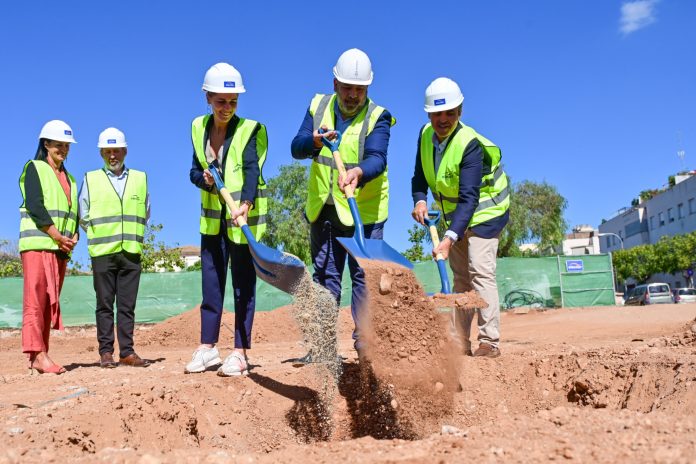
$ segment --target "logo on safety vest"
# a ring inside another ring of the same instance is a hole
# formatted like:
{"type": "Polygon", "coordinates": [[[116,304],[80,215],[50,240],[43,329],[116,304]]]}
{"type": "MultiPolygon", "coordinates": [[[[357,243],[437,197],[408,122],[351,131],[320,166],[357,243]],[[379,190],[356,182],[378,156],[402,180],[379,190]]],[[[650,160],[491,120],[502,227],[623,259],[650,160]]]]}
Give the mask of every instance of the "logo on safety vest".
{"type": "Polygon", "coordinates": [[[235,172],[239,171],[242,167],[242,165],[240,164],[236,164],[233,169],[233,172],[235,172]]]}
{"type": "Polygon", "coordinates": [[[107,144],[115,144],[117,143],[116,139],[108,139],[107,142],[107,144]]]}
{"type": "Polygon", "coordinates": [[[446,99],[442,98],[444,99],[438,99],[434,100],[434,105],[437,106],[442,105],[446,103],[446,99]]]}
{"type": "Polygon", "coordinates": [[[72,132],[69,130],[64,130],[64,134],[67,135],[72,135],[72,132]]]}
{"type": "Polygon", "coordinates": [[[456,177],[457,176],[457,172],[454,170],[447,170],[444,175],[444,178],[447,179],[452,179],[456,177]]]}
{"type": "Polygon", "coordinates": [[[224,81],[224,87],[229,88],[235,88],[235,82],[233,81],[224,81]]]}

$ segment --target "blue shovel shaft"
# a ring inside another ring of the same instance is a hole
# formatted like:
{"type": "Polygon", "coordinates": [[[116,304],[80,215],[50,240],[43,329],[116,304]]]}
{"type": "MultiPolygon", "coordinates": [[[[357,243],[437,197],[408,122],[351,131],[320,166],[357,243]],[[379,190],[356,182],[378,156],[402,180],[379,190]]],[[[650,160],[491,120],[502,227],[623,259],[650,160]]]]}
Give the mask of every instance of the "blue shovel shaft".
{"type": "MultiPolygon", "coordinates": [[[[440,219],[440,211],[429,211],[426,220],[424,221],[428,227],[434,249],[439,246],[440,242],[436,226],[440,219]],[[433,215],[433,218],[429,217],[433,215]]],[[[436,256],[436,261],[441,282],[441,293],[446,294],[451,293],[449,279],[447,274],[445,261],[442,255],[439,252],[436,256]]]]}
{"type": "Polygon", "coordinates": [[[446,268],[445,259],[438,259],[436,260],[440,277],[441,283],[441,293],[446,294],[450,294],[451,292],[449,281],[446,268]]]}

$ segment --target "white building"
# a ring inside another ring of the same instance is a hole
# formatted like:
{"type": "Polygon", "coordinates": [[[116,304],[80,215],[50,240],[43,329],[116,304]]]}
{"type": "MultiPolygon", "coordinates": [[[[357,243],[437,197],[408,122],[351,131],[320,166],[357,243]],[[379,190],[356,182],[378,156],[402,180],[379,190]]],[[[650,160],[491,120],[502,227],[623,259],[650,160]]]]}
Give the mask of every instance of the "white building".
{"type": "Polygon", "coordinates": [[[597,231],[591,226],[587,225],[581,225],[573,228],[572,233],[566,235],[566,236],[562,243],[562,255],[577,255],[600,254],[600,249],[599,240],[597,235],[597,231]]]}
{"type": "MultiPolygon", "coordinates": [[[[613,217],[599,226],[600,248],[602,252],[614,251],[624,248],[626,249],[645,244],[653,244],[659,241],[661,237],[680,235],[696,231],[696,175],[696,171],[692,171],[686,174],[675,176],[675,182],[673,186],[634,206],[622,209],[613,217]]],[[[674,286],[683,286],[686,281],[685,277],[680,273],[673,275],[655,275],[649,281],[662,281],[674,286]]]]}

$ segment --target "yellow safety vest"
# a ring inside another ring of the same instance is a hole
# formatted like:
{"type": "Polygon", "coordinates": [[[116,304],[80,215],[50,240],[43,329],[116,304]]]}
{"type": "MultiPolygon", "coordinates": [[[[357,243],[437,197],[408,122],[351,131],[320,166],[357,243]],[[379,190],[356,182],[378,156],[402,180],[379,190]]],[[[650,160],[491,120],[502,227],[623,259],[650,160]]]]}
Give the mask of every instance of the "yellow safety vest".
{"type": "MultiPolygon", "coordinates": [[[[347,200],[338,187],[338,174],[330,148],[323,147],[311,165],[308,186],[308,196],[305,212],[310,222],[314,223],[331,193],[339,219],[346,227],[354,224],[347,200]]],[[[354,118],[347,130],[343,133],[339,149],[346,170],[356,167],[363,160],[365,140],[374,128],[377,121],[385,110],[368,99],[368,103],[354,118]]],[[[355,197],[363,224],[371,224],[386,221],[388,214],[389,186],[386,168],[384,172],[355,191],[355,197]]],[[[323,125],[332,131],[335,127],[334,103],[337,95],[327,95],[317,94],[311,102],[309,111],[313,118],[314,131],[323,125]]],[[[391,126],[397,122],[392,117],[391,126]]]]}
{"type": "Polygon", "coordinates": [[[435,199],[440,203],[447,221],[451,221],[451,215],[458,205],[460,164],[466,148],[473,139],[477,139],[481,145],[484,153],[483,161],[484,167],[478,205],[468,227],[472,227],[502,215],[509,209],[510,201],[507,177],[503,170],[501,161],[502,157],[500,149],[488,139],[480,135],[473,129],[460,122],[460,128],[452,137],[443,153],[441,162],[436,174],[433,157],[434,149],[433,139],[434,131],[430,123],[425,125],[421,133],[420,154],[424,175],[435,199]]]}
{"type": "MultiPolygon", "coordinates": [[[[266,229],[266,217],[268,206],[268,200],[266,196],[266,185],[263,177],[262,170],[267,154],[268,142],[266,128],[263,124],[249,119],[240,118],[234,131],[232,140],[226,155],[223,177],[226,187],[233,199],[239,202],[241,198],[241,191],[244,183],[243,164],[243,152],[255,131],[259,169],[261,173],[257,182],[257,191],[253,209],[249,210],[247,223],[256,239],[260,240],[266,229]]],[[[227,220],[228,236],[234,244],[248,243],[239,227],[234,227],[227,208],[223,206],[224,202],[216,192],[212,193],[201,189],[201,204],[200,233],[207,235],[217,235],[220,231],[220,221],[223,214],[227,220]]],[[[192,140],[196,156],[203,169],[207,169],[208,165],[205,153],[205,128],[212,115],[206,115],[195,118],[192,123],[192,140]]]]}
{"type": "Polygon", "coordinates": [[[147,178],[145,173],[132,169],[128,170],[123,196],[120,198],[103,168],[86,173],[85,182],[89,197],[89,227],[87,228],[88,250],[91,257],[103,256],[123,251],[135,254],[141,254],[143,245],[147,215],[146,199],[147,195],[147,178]]]}
{"type": "Polygon", "coordinates": [[[70,184],[70,203],[52,167],[46,162],[38,160],[30,160],[25,165],[19,181],[23,202],[20,208],[20,228],[19,251],[38,250],[59,250],[58,244],[46,233],[39,229],[29,215],[26,209],[26,194],[24,185],[26,170],[30,163],[33,163],[39,176],[45,208],[50,216],[56,229],[64,236],[71,237],[76,234],[78,211],[77,189],[75,179],[65,170],[70,184]]]}

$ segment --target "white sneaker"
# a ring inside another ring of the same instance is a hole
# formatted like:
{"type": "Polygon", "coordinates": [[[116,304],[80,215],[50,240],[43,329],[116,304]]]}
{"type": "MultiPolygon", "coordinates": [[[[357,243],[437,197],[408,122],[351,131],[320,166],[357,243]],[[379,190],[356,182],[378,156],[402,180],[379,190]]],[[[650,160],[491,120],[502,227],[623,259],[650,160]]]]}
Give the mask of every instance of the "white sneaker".
{"type": "Polygon", "coordinates": [[[192,360],[185,366],[185,373],[197,373],[204,372],[207,368],[221,363],[221,360],[219,352],[216,347],[210,348],[204,347],[200,347],[193,353],[192,360]]]}
{"type": "Polygon", "coordinates": [[[232,376],[246,375],[248,372],[248,366],[247,362],[242,354],[238,352],[234,352],[227,357],[222,365],[218,368],[217,373],[218,375],[223,377],[232,376]]]}

